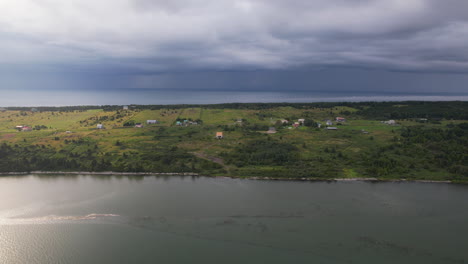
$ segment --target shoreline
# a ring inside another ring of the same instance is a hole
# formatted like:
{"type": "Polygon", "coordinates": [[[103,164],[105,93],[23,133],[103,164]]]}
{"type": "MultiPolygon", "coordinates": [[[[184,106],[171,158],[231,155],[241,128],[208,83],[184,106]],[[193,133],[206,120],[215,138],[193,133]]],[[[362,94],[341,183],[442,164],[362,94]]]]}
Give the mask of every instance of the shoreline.
{"type": "Polygon", "coordinates": [[[266,181],[306,181],[311,182],[315,181],[328,182],[406,182],[429,183],[457,183],[449,180],[419,180],[397,179],[380,179],[371,177],[363,178],[298,178],[264,177],[252,176],[254,177],[217,176],[201,175],[197,173],[186,172],[182,173],[168,173],[146,172],[117,172],[109,171],[101,172],[79,171],[32,171],[28,172],[0,172],[0,177],[5,176],[37,175],[93,175],[110,176],[114,175],[127,176],[191,176],[204,177],[221,178],[240,179],[266,181]]]}

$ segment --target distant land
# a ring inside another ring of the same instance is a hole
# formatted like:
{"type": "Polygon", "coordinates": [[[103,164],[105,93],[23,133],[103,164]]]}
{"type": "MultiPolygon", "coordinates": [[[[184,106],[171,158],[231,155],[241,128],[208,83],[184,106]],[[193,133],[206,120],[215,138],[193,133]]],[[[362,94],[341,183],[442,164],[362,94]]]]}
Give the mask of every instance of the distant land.
{"type": "Polygon", "coordinates": [[[396,102],[290,103],[255,103],[152,105],[116,105],[49,107],[0,107],[0,173],[41,171],[82,172],[158,173],[277,179],[318,180],[337,179],[418,180],[468,182],[468,101],[427,102],[413,101],[396,102]]]}
{"type": "Polygon", "coordinates": [[[79,105],[113,105],[134,104],[143,105],[204,104],[237,103],[262,103],[283,102],[294,103],[317,102],[355,102],[380,101],[468,101],[468,93],[418,93],[386,92],[379,91],[375,92],[363,91],[306,91],[289,89],[285,90],[233,90],[211,89],[108,89],[48,89],[42,88],[34,89],[0,90],[3,94],[0,98],[0,106],[56,106],[79,105]]]}

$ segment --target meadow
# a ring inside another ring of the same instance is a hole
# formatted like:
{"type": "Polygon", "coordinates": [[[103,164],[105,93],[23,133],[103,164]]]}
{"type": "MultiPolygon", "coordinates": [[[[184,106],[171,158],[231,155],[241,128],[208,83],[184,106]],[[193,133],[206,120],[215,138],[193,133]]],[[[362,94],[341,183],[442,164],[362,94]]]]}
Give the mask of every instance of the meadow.
{"type": "Polygon", "coordinates": [[[400,103],[272,104],[217,105],[131,106],[125,110],[120,106],[51,108],[44,109],[14,108],[0,112],[0,172],[25,172],[38,170],[53,171],[94,171],[194,173],[213,176],[328,179],[333,178],[357,178],[437,180],[465,181],[468,173],[467,164],[467,105],[463,102],[438,102],[421,104],[417,102],[400,103]],[[326,125],[327,120],[333,123],[328,126],[338,128],[330,131],[326,125]],[[223,132],[223,139],[215,138],[216,132],[223,132]],[[31,127],[32,131],[21,131],[21,126],[31,127]],[[158,124],[146,124],[146,120],[157,120],[158,124]],[[336,117],[343,117],[347,121],[337,122],[336,117]],[[304,123],[293,125],[300,119],[305,119],[304,123]],[[395,124],[386,123],[391,117],[395,124]],[[432,111],[438,107],[445,111],[432,111]],[[144,127],[134,127],[139,122],[144,127]],[[103,129],[98,129],[98,124],[103,125],[103,129]]]}

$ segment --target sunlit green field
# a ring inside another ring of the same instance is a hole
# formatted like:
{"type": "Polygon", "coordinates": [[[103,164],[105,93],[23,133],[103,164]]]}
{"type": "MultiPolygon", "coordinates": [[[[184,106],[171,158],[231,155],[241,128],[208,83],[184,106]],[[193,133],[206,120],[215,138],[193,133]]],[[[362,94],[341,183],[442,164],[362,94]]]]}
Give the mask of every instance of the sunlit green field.
{"type": "MultiPolygon", "coordinates": [[[[271,163],[252,165],[233,162],[233,157],[243,146],[247,146],[253,142],[276,142],[275,144],[286,144],[295,148],[296,159],[301,160],[300,166],[304,167],[303,173],[315,170],[333,177],[367,177],[359,156],[370,154],[380,148],[400,144],[402,128],[422,125],[415,119],[407,119],[395,120],[397,125],[388,125],[377,119],[367,120],[358,114],[358,109],[346,106],[324,108],[316,107],[303,108],[284,106],[265,109],[220,109],[207,106],[180,108],[167,107],[159,109],[140,109],[134,106],[128,110],[118,109],[107,111],[100,109],[77,111],[42,111],[38,112],[26,111],[8,111],[0,112],[0,142],[25,147],[32,146],[53,149],[53,157],[60,157],[68,161],[76,157],[100,160],[113,163],[116,158],[123,162],[142,162],[148,167],[157,152],[159,156],[177,150],[179,154],[189,155],[181,166],[197,168],[199,160],[217,165],[215,175],[267,175],[271,173],[277,175],[288,171],[292,165],[271,163]],[[321,127],[302,125],[296,128],[291,125],[301,118],[321,123],[321,127]],[[197,125],[176,125],[176,120],[199,120],[197,125]],[[18,131],[15,126],[29,126],[37,129],[30,131],[18,131]],[[325,120],[331,120],[336,130],[326,130],[325,120]],[[222,140],[216,139],[214,134],[221,130],[224,136],[222,140]],[[334,119],[339,116],[345,117],[347,122],[337,123],[334,119]],[[267,133],[268,127],[276,127],[276,133],[267,133]],[[146,120],[158,120],[157,124],[146,124],[146,120]],[[287,119],[289,123],[281,126],[279,120],[287,119]],[[140,128],[134,127],[133,123],[142,123],[144,127],[140,128]],[[105,129],[97,129],[97,124],[103,124],[105,129]]],[[[424,124],[427,128],[444,128],[451,124],[460,124],[464,120],[441,120],[443,121],[424,124]]],[[[438,171],[422,170],[428,175],[437,175],[438,171]]],[[[449,175],[441,170],[439,175],[449,175]]],[[[398,155],[391,155],[397,159],[398,155]]]]}

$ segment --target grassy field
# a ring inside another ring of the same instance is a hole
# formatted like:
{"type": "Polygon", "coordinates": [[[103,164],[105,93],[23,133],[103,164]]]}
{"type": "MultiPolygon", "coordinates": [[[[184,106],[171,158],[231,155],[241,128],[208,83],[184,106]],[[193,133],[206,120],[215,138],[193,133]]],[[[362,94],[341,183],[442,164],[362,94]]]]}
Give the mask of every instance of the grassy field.
{"type": "MultiPolygon", "coordinates": [[[[103,163],[102,167],[126,171],[139,168],[144,171],[164,171],[164,164],[168,164],[168,171],[178,166],[187,170],[193,170],[212,175],[255,176],[290,177],[294,174],[309,177],[320,177],[351,178],[376,176],[370,174],[366,167],[373,153],[378,153],[384,148],[401,147],[401,132],[407,127],[422,126],[417,120],[407,119],[396,120],[397,125],[387,125],[378,120],[365,119],[356,108],[341,106],[325,108],[315,107],[301,108],[288,106],[274,107],[266,109],[217,109],[206,106],[181,108],[169,108],[162,109],[140,109],[136,107],[129,110],[116,109],[111,111],[96,109],[81,111],[42,111],[38,112],[24,111],[8,111],[0,112],[0,144],[8,144],[28,151],[32,148],[46,148],[49,152],[43,159],[62,158],[71,171],[84,164],[82,170],[92,170],[97,160],[103,163]],[[295,156],[285,158],[275,153],[275,146],[286,146],[295,156]],[[295,128],[290,125],[300,118],[314,120],[314,125],[295,128]],[[176,119],[202,120],[200,125],[175,126],[176,119]],[[40,127],[30,132],[17,131],[16,126],[40,127]],[[337,130],[326,130],[325,120],[332,120],[337,130]],[[131,121],[144,124],[143,129],[124,125],[131,121]],[[274,142],[265,144],[264,149],[242,152],[252,146],[263,146],[264,142],[274,142]],[[242,161],[240,157],[251,157],[253,161],[261,157],[257,163],[242,161]],[[277,133],[266,134],[267,127],[276,126],[277,133]],[[215,139],[215,134],[218,130],[224,133],[223,140],[215,139]],[[180,157],[178,161],[165,161],[165,156],[180,157]],[[346,122],[340,123],[334,121],[337,116],[346,117],[346,122]],[[286,125],[278,125],[278,120],[287,119],[291,122],[286,125]],[[146,120],[158,120],[158,124],[146,125],[146,120]],[[96,129],[97,124],[103,124],[106,129],[96,129]],[[316,127],[315,122],[322,123],[322,128],[316,127]],[[75,166],[73,159],[82,160],[75,166]]],[[[421,179],[448,179],[457,175],[438,167],[427,166],[413,169],[407,174],[398,177],[421,179]]],[[[449,125],[460,125],[464,120],[443,120],[422,125],[431,129],[444,129],[449,125]]],[[[389,151],[388,160],[395,159],[402,164],[401,158],[389,151]]],[[[396,173],[384,173],[382,177],[397,178],[396,173]]],[[[417,157],[413,157],[409,168],[418,162],[417,157]]],[[[25,159],[33,159],[30,154],[25,159]]],[[[400,108],[407,106],[395,105],[400,108]]],[[[408,151],[403,148],[400,152],[408,151]]]]}

